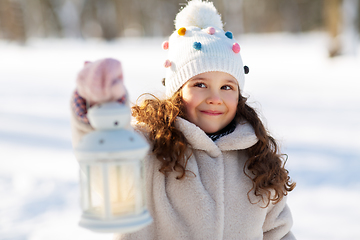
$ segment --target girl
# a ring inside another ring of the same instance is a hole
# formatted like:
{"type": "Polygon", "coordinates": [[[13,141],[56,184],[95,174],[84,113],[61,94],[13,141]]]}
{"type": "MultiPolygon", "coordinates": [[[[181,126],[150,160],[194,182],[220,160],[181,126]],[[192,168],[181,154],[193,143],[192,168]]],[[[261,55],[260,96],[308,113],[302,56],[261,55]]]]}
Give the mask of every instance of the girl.
{"type": "MultiPolygon", "coordinates": [[[[139,105],[132,106],[133,116],[137,122],[134,127],[146,137],[151,145],[151,150],[145,160],[147,199],[148,208],[154,220],[152,224],[137,232],[116,236],[116,239],[275,239],[295,239],[290,230],[292,223],[291,213],[286,204],[286,194],[296,186],[290,182],[275,140],[268,134],[255,110],[245,103],[247,99],[242,96],[244,85],[244,74],[249,68],[244,67],[239,53],[240,48],[230,32],[224,32],[220,16],[212,3],[193,0],[177,15],[175,23],[176,30],[164,44],[163,48],[169,51],[169,58],[165,62],[167,74],[164,83],[166,87],[166,99],[162,100],[154,97],[145,100],[139,105]]],[[[112,59],[105,59],[87,65],[79,74],[73,102],[73,121],[74,145],[83,134],[92,130],[86,118],[85,102],[95,103],[117,99],[124,101],[126,90],[122,84],[120,63],[112,59]]]]}

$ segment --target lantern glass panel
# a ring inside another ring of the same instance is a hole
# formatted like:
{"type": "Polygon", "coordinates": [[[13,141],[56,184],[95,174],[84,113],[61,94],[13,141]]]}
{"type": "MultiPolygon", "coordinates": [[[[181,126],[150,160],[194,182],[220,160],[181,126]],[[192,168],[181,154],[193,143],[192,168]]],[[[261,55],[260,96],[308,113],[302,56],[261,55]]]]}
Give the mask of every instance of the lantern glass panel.
{"type": "Polygon", "coordinates": [[[142,208],[145,209],[146,207],[146,189],[144,175],[145,177],[145,169],[143,163],[143,161],[141,161],[142,163],[140,169],[140,176],[141,186],[140,190],[141,188],[141,193],[143,197],[142,198],[142,208]]]}
{"type": "Polygon", "coordinates": [[[82,188],[83,192],[83,209],[85,214],[94,215],[101,218],[104,214],[104,204],[103,171],[101,164],[90,164],[86,165],[82,168],[83,173],[80,175],[84,177],[84,180],[81,182],[84,184],[82,188]]]}
{"type": "Polygon", "coordinates": [[[88,210],[89,208],[90,192],[89,191],[90,187],[90,183],[86,174],[86,170],[88,166],[84,164],[81,164],[80,167],[80,172],[79,170],[80,178],[81,197],[81,205],[83,210],[88,210]]]}
{"type": "Polygon", "coordinates": [[[137,199],[141,198],[139,175],[139,167],[136,160],[135,162],[123,162],[120,164],[115,164],[109,167],[109,180],[111,188],[109,192],[110,194],[111,207],[113,216],[117,216],[131,214],[136,213],[140,205],[137,199]]]}

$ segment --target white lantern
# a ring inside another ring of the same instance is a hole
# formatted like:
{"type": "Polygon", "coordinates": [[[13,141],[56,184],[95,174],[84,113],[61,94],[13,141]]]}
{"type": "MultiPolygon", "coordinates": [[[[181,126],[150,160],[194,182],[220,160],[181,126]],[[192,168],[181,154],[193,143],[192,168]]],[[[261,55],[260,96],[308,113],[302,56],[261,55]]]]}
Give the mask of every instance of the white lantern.
{"type": "Polygon", "coordinates": [[[152,219],[146,207],[143,165],[143,159],[147,153],[149,148],[148,144],[142,136],[134,131],[130,126],[131,111],[128,105],[113,102],[95,105],[88,110],[88,117],[91,124],[96,130],[84,136],[75,149],[75,154],[80,166],[81,203],[83,211],[79,225],[88,229],[98,232],[112,232],[123,233],[135,231],[140,229],[151,223],[152,219]]]}

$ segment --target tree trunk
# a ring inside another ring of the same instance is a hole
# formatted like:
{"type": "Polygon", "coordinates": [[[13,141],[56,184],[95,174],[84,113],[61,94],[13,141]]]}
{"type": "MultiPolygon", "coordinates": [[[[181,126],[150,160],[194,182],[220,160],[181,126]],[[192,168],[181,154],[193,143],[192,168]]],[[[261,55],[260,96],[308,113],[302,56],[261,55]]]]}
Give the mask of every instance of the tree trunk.
{"type": "Polygon", "coordinates": [[[1,0],[0,3],[0,27],[3,37],[6,39],[22,43],[26,43],[26,34],[24,20],[24,14],[21,3],[17,1],[1,0]]]}
{"type": "Polygon", "coordinates": [[[330,37],[329,49],[328,49],[330,57],[334,57],[340,54],[341,52],[341,43],[340,36],[342,19],[341,8],[342,1],[340,0],[323,0],[324,7],[324,11],[325,23],[327,31],[330,37]]]}

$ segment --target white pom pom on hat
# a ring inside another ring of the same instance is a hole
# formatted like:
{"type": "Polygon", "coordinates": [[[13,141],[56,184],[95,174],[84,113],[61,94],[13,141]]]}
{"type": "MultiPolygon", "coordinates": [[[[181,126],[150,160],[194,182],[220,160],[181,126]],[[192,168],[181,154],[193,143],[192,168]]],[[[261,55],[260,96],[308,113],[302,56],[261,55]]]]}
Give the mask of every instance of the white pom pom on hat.
{"type": "Polygon", "coordinates": [[[217,11],[212,2],[204,2],[200,0],[194,0],[187,3],[189,4],[179,12],[176,17],[175,22],[175,28],[178,29],[182,27],[188,27],[193,26],[198,27],[203,29],[209,27],[215,27],[223,30],[223,25],[220,14],[217,11]]]}
{"type": "Polygon", "coordinates": [[[212,2],[197,0],[192,0],[176,15],[175,24],[176,29],[170,37],[165,49],[168,51],[168,58],[165,62],[166,72],[165,84],[166,90],[166,96],[170,97],[184,85],[188,80],[197,75],[205,72],[218,71],[224,72],[233,76],[239,82],[240,91],[242,91],[244,86],[244,69],[241,57],[239,53],[240,47],[230,32],[224,32],[220,14],[217,11],[212,2]]]}

